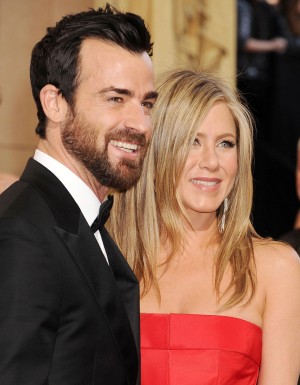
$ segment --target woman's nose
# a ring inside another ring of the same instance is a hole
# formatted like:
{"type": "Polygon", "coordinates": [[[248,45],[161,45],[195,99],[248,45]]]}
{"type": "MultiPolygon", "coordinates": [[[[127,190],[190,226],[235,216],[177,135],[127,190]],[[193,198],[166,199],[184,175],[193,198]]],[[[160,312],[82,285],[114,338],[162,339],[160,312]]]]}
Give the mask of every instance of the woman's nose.
{"type": "Polygon", "coordinates": [[[212,170],[216,169],[219,165],[219,160],[215,147],[213,147],[203,146],[198,164],[199,168],[206,168],[212,170]]]}

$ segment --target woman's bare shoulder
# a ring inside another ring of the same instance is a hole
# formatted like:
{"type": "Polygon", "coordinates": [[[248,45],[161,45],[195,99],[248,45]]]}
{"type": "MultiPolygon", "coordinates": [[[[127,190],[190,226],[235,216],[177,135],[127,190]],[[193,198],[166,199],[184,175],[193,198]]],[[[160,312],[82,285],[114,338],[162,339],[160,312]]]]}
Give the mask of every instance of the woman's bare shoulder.
{"type": "Polygon", "coordinates": [[[254,249],[254,253],[255,261],[258,273],[260,276],[270,280],[271,283],[273,279],[285,280],[292,279],[298,277],[300,284],[300,258],[296,251],[289,245],[283,242],[267,239],[255,240],[253,241],[254,249]]]}

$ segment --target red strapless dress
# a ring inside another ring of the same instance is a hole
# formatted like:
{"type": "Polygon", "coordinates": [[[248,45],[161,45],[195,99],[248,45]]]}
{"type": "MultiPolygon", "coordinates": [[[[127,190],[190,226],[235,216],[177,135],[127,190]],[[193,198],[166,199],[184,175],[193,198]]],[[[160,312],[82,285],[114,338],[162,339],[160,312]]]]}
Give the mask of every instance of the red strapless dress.
{"type": "Polygon", "coordinates": [[[141,315],[141,367],[142,385],[255,385],[257,382],[261,359],[262,339],[262,329],[255,324],[236,318],[225,316],[182,314],[145,314],[141,315]]]}

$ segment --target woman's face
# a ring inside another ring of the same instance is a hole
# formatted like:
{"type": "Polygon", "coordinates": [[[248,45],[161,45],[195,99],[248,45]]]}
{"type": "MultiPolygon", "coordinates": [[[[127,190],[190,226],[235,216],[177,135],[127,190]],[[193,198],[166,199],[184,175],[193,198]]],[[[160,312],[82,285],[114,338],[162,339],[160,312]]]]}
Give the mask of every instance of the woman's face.
{"type": "Polygon", "coordinates": [[[224,102],[216,102],[209,111],[202,123],[198,128],[193,144],[190,150],[182,173],[180,177],[178,188],[178,192],[184,206],[189,216],[193,216],[197,213],[215,213],[218,208],[229,194],[233,186],[238,169],[237,138],[236,127],[231,112],[224,102]]]}

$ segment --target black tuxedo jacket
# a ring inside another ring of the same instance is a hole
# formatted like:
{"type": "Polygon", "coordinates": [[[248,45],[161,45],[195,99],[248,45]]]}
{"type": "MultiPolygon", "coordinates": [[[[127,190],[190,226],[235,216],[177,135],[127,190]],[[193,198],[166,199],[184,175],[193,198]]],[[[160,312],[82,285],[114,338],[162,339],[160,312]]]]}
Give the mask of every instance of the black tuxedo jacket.
{"type": "Polygon", "coordinates": [[[110,264],[108,265],[92,232],[76,203],[62,184],[51,172],[34,160],[30,159],[21,178],[0,196],[0,385],[136,385],[139,381],[139,292],[138,283],[131,269],[105,229],[101,233],[110,264]]]}

